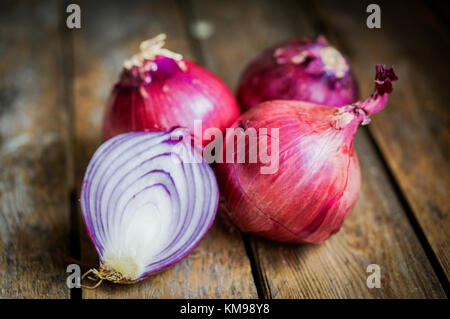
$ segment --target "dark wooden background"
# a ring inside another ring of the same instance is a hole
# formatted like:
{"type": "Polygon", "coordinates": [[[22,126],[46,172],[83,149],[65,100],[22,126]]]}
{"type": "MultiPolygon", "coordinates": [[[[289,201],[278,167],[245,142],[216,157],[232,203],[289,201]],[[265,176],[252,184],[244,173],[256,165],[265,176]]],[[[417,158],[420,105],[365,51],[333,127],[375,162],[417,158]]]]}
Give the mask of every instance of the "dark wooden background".
{"type": "Polygon", "coordinates": [[[212,1],[202,0],[180,1],[77,1],[81,7],[82,29],[69,31],[66,27],[65,1],[0,1],[0,298],[327,298],[448,298],[450,273],[449,126],[449,49],[448,6],[439,1],[429,2],[378,1],[382,10],[382,28],[370,30],[365,26],[367,1],[212,1]],[[65,285],[67,258],[79,259],[84,270],[97,265],[97,256],[80,220],[78,199],[81,181],[88,161],[99,144],[103,111],[110,88],[118,76],[123,61],[137,50],[139,42],[161,32],[168,33],[167,47],[205,66],[220,76],[235,90],[239,75],[248,61],[268,46],[293,37],[324,35],[351,59],[364,98],[372,92],[375,63],[384,63],[395,66],[399,79],[386,109],[373,117],[370,126],[359,130],[355,142],[362,169],[362,187],[358,203],[339,233],[320,245],[288,245],[242,235],[230,229],[219,219],[192,254],[168,270],[133,286],[102,285],[97,290],[70,290],[65,285]],[[379,290],[366,287],[366,266],[377,263],[381,268],[382,286],[379,290]],[[213,35],[204,39],[195,29],[200,24],[214,27],[213,35]]]}

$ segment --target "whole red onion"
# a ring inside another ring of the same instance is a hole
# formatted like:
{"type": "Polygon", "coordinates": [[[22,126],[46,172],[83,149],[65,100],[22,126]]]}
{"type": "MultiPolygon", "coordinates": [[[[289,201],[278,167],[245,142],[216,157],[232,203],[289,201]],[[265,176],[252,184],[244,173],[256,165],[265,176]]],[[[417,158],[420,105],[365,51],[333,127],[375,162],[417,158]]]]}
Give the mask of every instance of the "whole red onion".
{"type": "Polygon", "coordinates": [[[330,46],[323,36],[316,39],[303,38],[291,40],[264,52],[249,65],[241,78],[238,90],[238,99],[243,109],[246,110],[262,102],[276,99],[291,100],[298,100],[330,106],[343,106],[357,101],[359,97],[358,87],[347,60],[334,47],[330,46]]]}
{"type": "Polygon", "coordinates": [[[245,112],[233,126],[247,130],[251,128],[258,130],[267,128],[267,134],[257,134],[258,145],[250,143],[242,150],[237,146],[239,138],[227,132],[224,154],[232,147],[234,159],[217,165],[217,173],[221,194],[225,199],[225,211],[238,228],[244,232],[259,235],[273,240],[287,242],[305,242],[320,243],[339,230],[345,218],[356,202],[360,186],[360,170],[357,157],[353,145],[353,139],[357,128],[370,122],[369,115],[379,111],[386,105],[388,95],[392,90],[391,81],[398,80],[393,69],[378,65],[377,70],[375,92],[368,99],[341,108],[319,105],[306,102],[281,100],[265,102],[245,112]],[[277,154],[271,154],[273,161],[277,161],[278,169],[272,174],[262,173],[261,167],[270,166],[262,163],[260,158],[256,163],[236,163],[237,152],[244,151],[246,159],[251,158],[249,153],[257,148],[261,157],[260,141],[264,136],[269,150],[274,142],[279,145],[277,154]],[[269,135],[273,128],[279,128],[278,137],[269,135]]]}
{"type": "Polygon", "coordinates": [[[224,83],[209,71],[185,59],[180,55],[163,48],[165,35],[163,34],[141,44],[141,51],[126,62],[119,81],[114,87],[111,94],[104,121],[103,136],[107,139],[124,132],[135,131],[156,131],[169,129],[175,126],[187,127],[194,134],[194,120],[201,120],[203,131],[211,127],[218,128],[223,131],[234,122],[240,113],[236,99],[224,83]]]}

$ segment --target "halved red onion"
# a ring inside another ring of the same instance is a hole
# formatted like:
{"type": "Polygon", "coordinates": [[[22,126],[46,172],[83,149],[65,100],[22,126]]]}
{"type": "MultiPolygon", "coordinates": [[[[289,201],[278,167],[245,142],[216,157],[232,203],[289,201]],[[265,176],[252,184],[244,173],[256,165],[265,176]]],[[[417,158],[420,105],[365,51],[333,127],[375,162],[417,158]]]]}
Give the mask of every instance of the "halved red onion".
{"type": "Polygon", "coordinates": [[[213,171],[201,158],[191,144],[190,136],[185,129],[178,128],[163,132],[132,132],[119,135],[107,141],[99,147],[89,164],[84,178],[80,200],[85,223],[100,259],[100,269],[92,271],[101,280],[105,279],[118,283],[131,283],[178,262],[194,248],[212,225],[218,205],[218,188],[213,171]]]}

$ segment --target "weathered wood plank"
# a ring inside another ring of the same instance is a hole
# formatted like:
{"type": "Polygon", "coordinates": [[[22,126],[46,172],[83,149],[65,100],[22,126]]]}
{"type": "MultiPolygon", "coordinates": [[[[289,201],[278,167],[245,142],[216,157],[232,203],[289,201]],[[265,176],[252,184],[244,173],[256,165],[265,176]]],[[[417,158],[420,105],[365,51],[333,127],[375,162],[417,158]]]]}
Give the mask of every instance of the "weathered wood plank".
{"type": "Polygon", "coordinates": [[[372,65],[381,62],[395,65],[400,80],[395,84],[395,91],[388,107],[375,117],[369,128],[381,150],[387,163],[442,267],[447,277],[447,286],[450,275],[450,164],[449,160],[450,140],[450,115],[448,111],[448,102],[450,98],[448,87],[448,80],[450,40],[448,31],[438,27],[425,6],[415,3],[408,3],[409,10],[404,10],[404,2],[380,2],[382,14],[382,30],[371,30],[365,27],[365,19],[354,19],[358,15],[363,15],[368,2],[347,2],[343,5],[336,5],[333,1],[322,2],[316,6],[322,21],[327,24],[327,29],[334,30],[334,38],[345,45],[352,54],[352,62],[361,81],[361,90],[367,95],[371,90],[373,75],[372,65]],[[350,34],[343,38],[337,34],[350,34]]]}
{"type": "MultiPolygon", "coordinates": [[[[123,61],[134,53],[140,42],[161,32],[168,34],[167,48],[184,54],[187,58],[193,58],[182,22],[182,17],[174,1],[135,1],[117,2],[113,5],[106,1],[85,2],[81,3],[83,15],[83,29],[75,33],[75,85],[77,181],[79,186],[89,159],[101,142],[100,131],[103,112],[110,89],[118,77],[123,61]]],[[[253,298],[257,297],[250,266],[241,237],[238,233],[229,233],[219,220],[191,255],[173,267],[138,284],[129,286],[110,285],[105,284],[94,290],[83,289],[83,298],[253,298]]],[[[98,263],[92,244],[84,231],[83,224],[82,249],[82,263],[94,266],[98,263]]]]}
{"type": "Polygon", "coordinates": [[[58,4],[51,1],[29,2],[6,1],[0,4],[0,104],[0,298],[67,298],[71,295],[66,285],[66,266],[64,261],[69,255],[69,209],[66,179],[66,153],[67,133],[64,124],[68,121],[65,105],[62,105],[62,69],[60,32],[58,4]]]}
{"type": "MultiPolygon", "coordinates": [[[[361,164],[363,181],[360,198],[357,205],[339,233],[321,245],[289,245],[276,243],[258,238],[252,238],[252,245],[265,297],[272,298],[429,298],[444,297],[445,295],[421,246],[409,223],[368,137],[367,131],[363,130],[357,134],[355,143],[361,164]],[[380,265],[383,283],[381,289],[369,289],[366,284],[366,267],[372,263],[380,265]]],[[[213,22],[215,32],[212,37],[201,42],[207,65],[228,81],[234,89],[240,73],[246,62],[268,46],[294,36],[315,35],[315,26],[298,5],[298,2],[283,2],[284,7],[275,1],[222,1],[212,3],[208,1],[194,0],[194,10],[193,22],[200,20],[213,22]]],[[[373,73],[373,65],[369,64],[368,69],[373,73]]]]}

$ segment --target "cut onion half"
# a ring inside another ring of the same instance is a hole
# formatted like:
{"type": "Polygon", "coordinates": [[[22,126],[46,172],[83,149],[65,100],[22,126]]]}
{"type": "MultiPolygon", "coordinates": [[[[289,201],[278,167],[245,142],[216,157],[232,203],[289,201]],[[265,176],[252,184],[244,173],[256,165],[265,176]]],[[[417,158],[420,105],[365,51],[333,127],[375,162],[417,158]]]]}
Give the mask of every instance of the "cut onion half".
{"type": "Polygon", "coordinates": [[[132,132],[118,135],[102,144],[95,153],[88,166],[83,182],[80,201],[85,224],[99,257],[100,265],[98,270],[90,270],[100,281],[104,279],[117,283],[133,283],[176,263],[192,251],[211,226],[214,220],[218,203],[218,189],[214,173],[207,163],[197,156],[197,152],[192,145],[189,133],[185,129],[177,128],[164,132],[132,132]],[[194,154],[196,161],[192,160],[194,154]]]}

